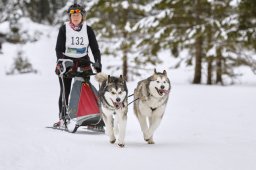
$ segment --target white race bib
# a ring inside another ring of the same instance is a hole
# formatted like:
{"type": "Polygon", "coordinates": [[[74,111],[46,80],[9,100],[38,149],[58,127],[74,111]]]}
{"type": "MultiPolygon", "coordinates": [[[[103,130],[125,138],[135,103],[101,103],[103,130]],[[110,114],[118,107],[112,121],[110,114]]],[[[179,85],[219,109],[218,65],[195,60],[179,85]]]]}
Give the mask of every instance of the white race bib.
{"type": "Polygon", "coordinates": [[[89,42],[87,31],[87,26],[85,22],[83,24],[82,30],[78,31],[73,30],[69,24],[69,22],[66,22],[66,49],[64,55],[73,58],[80,58],[88,54],[88,50],[89,42]]]}

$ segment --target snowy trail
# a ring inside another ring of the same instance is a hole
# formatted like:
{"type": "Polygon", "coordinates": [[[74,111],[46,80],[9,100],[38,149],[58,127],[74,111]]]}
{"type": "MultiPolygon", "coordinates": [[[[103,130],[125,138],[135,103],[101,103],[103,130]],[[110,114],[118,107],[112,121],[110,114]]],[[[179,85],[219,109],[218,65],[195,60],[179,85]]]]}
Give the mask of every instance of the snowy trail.
{"type": "MultiPolygon", "coordinates": [[[[6,43],[3,45],[4,53],[1,57],[0,68],[0,101],[1,105],[0,134],[0,170],[67,170],[74,169],[78,170],[91,169],[100,170],[104,169],[109,170],[121,170],[141,169],[154,170],[158,169],[165,170],[252,170],[256,169],[255,159],[256,155],[256,123],[255,105],[256,97],[255,75],[245,74],[242,80],[247,85],[239,85],[223,87],[217,86],[191,85],[187,83],[192,76],[190,69],[168,70],[172,84],[172,90],[168,106],[162,122],[155,135],[155,145],[148,145],[143,140],[139,125],[133,114],[132,104],[129,108],[126,141],[126,147],[121,149],[114,145],[109,144],[107,136],[103,134],[99,135],[86,133],[81,129],[75,134],[44,128],[54,123],[58,118],[57,104],[59,89],[58,81],[54,73],[56,58],[54,52],[57,30],[51,30],[51,36],[45,36],[40,41],[17,46],[6,43]],[[9,69],[17,51],[21,47],[39,73],[38,75],[5,76],[5,72],[9,69]]],[[[163,68],[169,68],[172,61],[165,58],[163,65],[159,65],[159,70],[163,68]]],[[[137,82],[129,82],[128,87],[131,95],[137,82]]],[[[106,68],[110,59],[102,57],[102,62],[106,68]]],[[[162,53],[161,56],[167,57],[162,53]]]]}
{"type": "MultiPolygon", "coordinates": [[[[1,109],[0,132],[1,136],[0,155],[0,169],[7,170],[30,170],[83,169],[132,169],[146,169],[151,170],[160,169],[167,170],[171,169],[180,170],[189,169],[206,170],[228,170],[255,169],[256,145],[255,104],[256,88],[252,86],[231,86],[227,87],[213,86],[198,86],[173,83],[173,88],[165,116],[155,136],[156,145],[147,145],[143,140],[138,123],[133,114],[132,106],[129,106],[129,114],[125,148],[121,149],[114,145],[109,144],[107,136],[103,134],[89,134],[81,129],[75,134],[45,128],[53,123],[57,118],[58,81],[55,76],[51,77],[44,75],[29,75],[2,77],[0,92],[1,96],[1,109]]],[[[136,82],[128,83],[130,93],[135,88],[136,82]]]]}

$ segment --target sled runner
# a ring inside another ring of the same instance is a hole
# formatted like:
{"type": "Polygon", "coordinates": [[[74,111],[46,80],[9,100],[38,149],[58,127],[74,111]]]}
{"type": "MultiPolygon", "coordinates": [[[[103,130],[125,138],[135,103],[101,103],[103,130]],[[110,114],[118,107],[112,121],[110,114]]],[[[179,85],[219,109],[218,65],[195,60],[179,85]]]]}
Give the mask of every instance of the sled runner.
{"type": "MultiPolygon", "coordinates": [[[[68,132],[75,133],[80,126],[86,126],[92,130],[92,127],[98,127],[94,130],[104,131],[104,123],[101,117],[99,107],[98,91],[96,89],[90,82],[90,76],[96,75],[92,71],[91,67],[77,67],[75,70],[74,67],[73,61],[68,59],[59,59],[57,66],[57,73],[61,79],[63,88],[65,90],[64,83],[63,77],[72,77],[74,82],[71,87],[71,93],[69,99],[69,103],[67,106],[65,96],[65,91],[63,89],[62,98],[62,110],[59,116],[63,122],[64,127],[68,132]]],[[[53,127],[57,128],[59,127],[55,123],[53,127]]]]}

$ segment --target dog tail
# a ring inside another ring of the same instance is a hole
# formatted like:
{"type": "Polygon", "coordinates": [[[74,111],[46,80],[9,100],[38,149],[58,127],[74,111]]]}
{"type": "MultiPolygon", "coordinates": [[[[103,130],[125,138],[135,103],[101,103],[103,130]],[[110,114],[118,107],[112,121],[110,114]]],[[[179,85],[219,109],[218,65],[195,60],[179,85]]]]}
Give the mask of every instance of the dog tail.
{"type": "Polygon", "coordinates": [[[100,72],[102,73],[97,73],[95,77],[96,78],[96,82],[97,80],[100,84],[104,81],[108,79],[108,75],[104,73],[100,72]]]}

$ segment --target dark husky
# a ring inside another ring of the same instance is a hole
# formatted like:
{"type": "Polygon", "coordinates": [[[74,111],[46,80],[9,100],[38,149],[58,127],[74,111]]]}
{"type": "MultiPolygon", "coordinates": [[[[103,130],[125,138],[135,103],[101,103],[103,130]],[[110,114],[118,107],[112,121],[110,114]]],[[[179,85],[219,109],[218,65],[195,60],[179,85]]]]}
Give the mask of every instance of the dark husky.
{"type": "Polygon", "coordinates": [[[106,128],[106,132],[108,135],[110,139],[110,143],[115,143],[116,139],[116,136],[118,136],[118,140],[117,142],[120,147],[124,147],[125,143],[124,142],[126,127],[127,120],[128,104],[127,96],[128,92],[125,79],[124,79],[122,75],[119,77],[115,77],[107,75],[103,73],[99,73],[96,75],[96,79],[100,84],[99,94],[101,105],[101,112],[103,116],[102,115],[106,128]]]}

